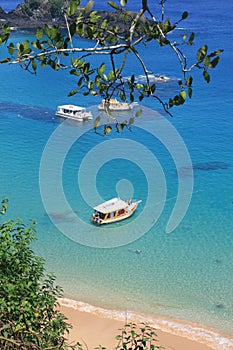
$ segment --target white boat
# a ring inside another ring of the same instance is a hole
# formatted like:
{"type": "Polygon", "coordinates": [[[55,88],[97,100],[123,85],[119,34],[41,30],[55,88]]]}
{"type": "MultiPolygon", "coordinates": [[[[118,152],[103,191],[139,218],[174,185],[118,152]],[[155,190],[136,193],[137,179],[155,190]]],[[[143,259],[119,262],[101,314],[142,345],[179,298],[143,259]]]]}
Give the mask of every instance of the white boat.
{"type": "Polygon", "coordinates": [[[105,100],[103,99],[101,104],[99,106],[98,104],[98,109],[101,110],[107,110],[109,109],[111,111],[125,111],[132,110],[133,106],[132,104],[125,102],[121,102],[114,98],[113,98],[109,100],[105,100]]]}
{"type": "Polygon", "coordinates": [[[147,78],[148,78],[151,83],[154,82],[159,82],[164,83],[169,81],[170,79],[169,77],[161,75],[157,75],[153,73],[148,73],[146,77],[146,75],[139,75],[137,78],[138,81],[146,82],[147,78]]]}
{"type": "Polygon", "coordinates": [[[86,110],[86,108],[78,106],[72,105],[62,105],[57,107],[56,114],[59,117],[61,117],[69,119],[81,121],[85,120],[89,120],[93,119],[93,116],[91,112],[86,110]]]}
{"type": "Polygon", "coordinates": [[[94,209],[94,213],[92,215],[92,222],[96,224],[102,225],[103,224],[107,224],[123,220],[129,217],[134,213],[137,208],[138,204],[141,203],[141,200],[133,202],[132,200],[123,200],[119,198],[113,198],[93,208],[94,209]]]}

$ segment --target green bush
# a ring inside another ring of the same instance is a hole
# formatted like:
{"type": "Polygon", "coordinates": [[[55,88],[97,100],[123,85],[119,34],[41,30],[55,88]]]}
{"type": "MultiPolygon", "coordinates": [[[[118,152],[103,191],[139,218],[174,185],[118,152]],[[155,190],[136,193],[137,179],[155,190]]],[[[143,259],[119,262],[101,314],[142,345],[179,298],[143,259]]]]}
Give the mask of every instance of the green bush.
{"type": "MultiPolygon", "coordinates": [[[[67,349],[68,347],[64,336],[71,326],[66,321],[66,317],[58,311],[57,298],[63,294],[61,288],[55,285],[55,276],[45,274],[45,264],[43,259],[35,255],[30,246],[32,241],[34,241],[36,233],[35,222],[29,225],[24,224],[22,220],[10,220],[0,223],[0,348],[10,350],[17,349],[28,350],[49,348],[58,349],[67,349]]],[[[3,200],[0,210],[0,214],[4,214],[7,208],[7,200],[3,200]]]]}

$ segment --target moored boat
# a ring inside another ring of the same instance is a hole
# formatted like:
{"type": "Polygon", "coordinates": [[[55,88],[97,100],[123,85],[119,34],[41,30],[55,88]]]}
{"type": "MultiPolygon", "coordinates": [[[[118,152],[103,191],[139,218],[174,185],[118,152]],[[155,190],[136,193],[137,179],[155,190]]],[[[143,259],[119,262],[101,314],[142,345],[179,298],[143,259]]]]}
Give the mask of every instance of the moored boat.
{"type": "Polygon", "coordinates": [[[137,208],[138,204],[141,203],[141,200],[133,202],[132,200],[123,200],[119,198],[113,198],[99,205],[94,207],[94,212],[92,215],[92,222],[96,224],[102,225],[103,224],[107,224],[123,220],[129,217],[134,213],[137,208]]]}
{"type": "Polygon", "coordinates": [[[85,120],[89,120],[93,119],[93,116],[91,112],[86,110],[86,108],[78,106],[72,105],[62,105],[57,107],[56,114],[59,117],[75,120],[81,121],[85,120]]]}
{"type": "Polygon", "coordinates": [[[133,106],[134,105],[127,102],[121,102],[116,99],[117,98],[113,98],[109,100],[102,100],[102,102],[98,107],[99,110],[107,110],[109,109],[111,111],[125,111],[132,110],[133,106]]]}

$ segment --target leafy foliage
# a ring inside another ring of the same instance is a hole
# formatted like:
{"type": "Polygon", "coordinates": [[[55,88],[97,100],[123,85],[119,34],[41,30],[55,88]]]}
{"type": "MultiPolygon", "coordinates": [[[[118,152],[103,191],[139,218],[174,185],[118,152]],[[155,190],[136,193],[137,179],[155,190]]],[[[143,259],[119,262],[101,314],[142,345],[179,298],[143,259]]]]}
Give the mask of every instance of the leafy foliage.
{"type": "MultiPolygon", "coordinates": [[[[188,18],[188,12],[184,10],[179,20],[172,22],[170,18],[165,18],[164,11],[164,1],[160,1],[161,9],[161,20],[157,20],[158,16],[151,12],[148,1],[143,0],[140,11],[136,14],[128,11],[124,8],[127,4],[127,0],[121,0],[119,5],[112,1],[107,2],[114,11],[114,15],[101,17],[99,13],[92,10],[95,0],[90,0],[85,7],[81,7],[81,0],[71,0],[68,6],[63,8],[67,26],[66,34],[56,25],[39,28],[36,35],[36,40],[31,43],[25,41],[17,44],[9,43],[8,48],[9,56],[2,59],[1,63],[11,62],[20,64],[26,70],[36,73],[38,69],[48,66],[55,70],[68,69],[70,74],[77,77],[77,87],[70,92],[70,96],[80,92],[86,95],[100,96],[108,100],[113,96],[119,96],[121,100],[132,102],[137,98],[140,102],[146,97],[151,97],[157,99],[168,113],[171,107],[182,105],[187,99],[192,97],[193,87],[193,78],[189,73],[195,68],[202,70],[204,79],[208,84],[210,80],[210,70],[216,67],[219,62],[219,56],[223,50],[216,50],[209,53],[207,45],[203,45],[197,52],[196,59],[189,67],[187,58],[181,49],[183,45],[190,46],[194,43],[195,34],[183,35],[180,42],[169,39],[168,34],[174,31],[180,23],[188,18]],[[167,45],[178,59],[181,69],[182,79],[179,83],[180,92],[166,101],[162,101],[156,93],[156,84],[150,82],[148,75],[148,70],[137,48],[142,42],[146,45],[157,44],[162,48],[167,45]],[[134,55],[135,59],[140,62],[141,68],[146,78],[146,83],[137,83],[133,72],[129,79],[124,79],[123,73],[128,54],[134,55]],[[106,53],[110,58],[111,68],[107,69],[106,62],[103,60],[99,67],[90,63],[88,56],[99,55],[106,58],[106,53]],[[94,44],[87,48],[75,47],[73,38],[77,35],[83,38],[91,39],[94,44]],[[64,63],[68,61],[62,59],[70,55],[70,64],[64,63]],[[116,57],[120,58],[120,63],[116,64],[116,57]]],[[[7,41],[9,29],[5,27],[1,34],[0,44],[7,41]]],[[[58,0],[53,0],[51,4],[56,12],[61,4],[58,0]]],[[[31,8],[37,6],[36,0],[30,0],[27,5],[31,8]]]]}
{"type": "Polygon", "coordinates": [[[156,344],[158,343],[157,335],[154,328],[144,323],[138,325],[134,323],[130,323],[125,325],[125,327],[121,330],[121,334],[120,334],[115,338],[118,340],[118,344],[116,348],[116,350],[128,349],[135,350],[148,350],[163,349],[163,347],[156,344]]]}
{"type": "MultiPolygon", "coordinates": [[[[55,286],[55,277],[52,275],[45,275],[44,260],[36,256],[30,247],[31,242],[35,239],[36,230],[34,221],[29,225],[25,224],[20,220],[10,220],[0,223],[0,348],[9,350],[13,349],[28,350],[37,350],[49,348],[52,349],[69,349],[64,335],[69,331],[70,326],[66,321],[65,316],[57,310],[57,298],[61,295],[62,291],[60,287],[55,286]]],[[[6,212],[8,199],[3,199],[0,212],[3,216],[6,212]]]]}
{"type": "MultiPolygon", "coordinates": [[[[106,100],[118,96],[121,100],[132,102],[136,99],[142,101],[146,96],[158,100],[169,114],[172,107],[182,105],[186,102],[187,98],[191,98],[193,93],[193,77],[191,73],[194,68],[200,70],[205,81],[210,83],[210,70],[214,69],[219,62],[220,56],[223,50],[208,51],[207,44],[197,50],[196,58],[192,58],[192,62],[188,66],[188,59],[183,50],[184,46],[188,48],[194,44],[195,36],[193,32],[188,35],[184,34],[180,40],[172,40],[172,34],[179,24],[188,19],[188,12],[184,11],[178,20],[172,21],[169,17],[165,17],[165,1],[160,1],[161,13],[152,13],[149,0],[142,0],[140,9],[136,14],[126,10],[127,0],[121,0],[119,5],[112,1],[107,2],[114,12],[103,17],[99,12],[93,10],[94,0],[89,0],[85,7],[81,5],[81,0],[71,0],[68,5],[63,0],[63,12],[66,23],[66,32],[55,25],[50,26],[46,25],[38,29],[36,35],[36,40],[32,42],[26,41],[15,44],[11,42],[8,45],[8,57],[2,58],[1,63],[18,63],[25,69],[36,74],[39,68],[49,67],[56,71],[60,69],[67,69],[69,73],[77,78],[77,86],[68,94],[71,96],[81,92],[85,95],[100,96],[106,100]],[[153,71],[153,67],[147,67],[138,50],[138,45],[143,43],[145,45],[157,45],[160,50],[168,46],[180,64],[181,78],[178,85],[179,93],[165,101],[160,98],[156,89],[156,83],[151,83],[148,72],[153,71]],[[146,78],[146,82],[140,84],[136,79],[133,71],[130,78],[124,78],[124,68],[129,54],[134,56],[140,64],[142,72],[146,78]],[[74,36],[91,39],[89,47],[76,47],[74,43],[74,36]],[[103,62],[97,67],[90,58],[94,55],[101,55],[103,62]],[[109,57],[111,68],[107,63],[105,57],[109,57]],[[69,56],[70,62],[66,63],[69,56]]],[[[9,37],[9,28],[5,27],[0,34],[0,44],[5,43],[9,37]]],[[[58,0],[53,0],[54,12],[58,11],[58,0]]],[[[36,0],[29,0],[29,4],[35,4],[36,0]]]]}

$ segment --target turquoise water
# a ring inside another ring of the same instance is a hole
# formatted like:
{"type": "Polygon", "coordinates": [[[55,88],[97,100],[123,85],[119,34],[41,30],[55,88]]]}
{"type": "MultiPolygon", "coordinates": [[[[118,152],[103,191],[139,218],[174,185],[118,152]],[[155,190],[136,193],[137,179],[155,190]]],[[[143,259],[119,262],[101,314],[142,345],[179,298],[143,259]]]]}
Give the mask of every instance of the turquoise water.
{"type": "MultiPolygon", "coordinates": [[[[104,138],[93,133],[91,123],[62,125],[54,115],[57,104],[68,103],[67,93],[75,87],[75,79],[62,72],[57,74],[48,70],[43,70],[36,76],[30,75],[16,67],[0,66],[1,85],[0,116],[1,172],[0,195],[10,197],[9,217],[18,216],[26,220],[34,219],[38,221],[38,240],[34,246],[35,252],[46,259],[47,269],[55,273],[58,283],[63,286],[66,297],[109,310],[127,311],[154,316],[161,315],[166,319],[186,320],[215,328],[229,335],[233,336],[233,253],[233,206],[232,185],[233,165],[232,142],[232,108],[231,67],[232,53],[226,42],[232,38],[232,31],[228,31],[229,26],[223,25],[217,2],[212,2],[207,16],[196,8],[202,5],[199,1],[197,5],[190,5],[193,18],[188,22],[211,47],[225,49],[221,64],[217,67],[209,87],[198,79],[199,89],[195,88],[193,99],[183,107],[175,109],[173,118],[165,116],[159,105],[146,99],[143,103],[144,114],[137,121],[131,132],[127,131],[104,138]],[[97,228],[90,224],[91,206],[99,203],[98,198],[108,199],[115,196],[126,194],[142,201],[134,217],[123,223],[114,224],[112,228],[105,227],[97,228]],[[170,233],[166,233],[167,224],[175,206],[178,188],[182,189],[180,204],[185,206],[190,194],[192,178],[194,182],[191,202],[186,214],[177,227],[170,233]],[[194,170],[193,179],[184,146],[186,145],[194,170]],[[62,178],[62,192],[67,202],[65,208],[59,190],[59,178],[62,178]],[[161,132],[163,126],[172,139],[168,150],[168,141],[161,132]],[[202,25],[207,17],[208,27],[204,31],[202,25]],[[211,26],[215,21],[215,39],[211,26]],[[69,153],[63,154],[66,146],[69,153]]],[[[161,58],[156,58],[160,73],[171,78],[170,82],[159,87],[161,95],[173,90],[178,78],[178,67],[171,67],[166,50],[161,58]]],[[[99,100],[92,98],[84,98],[80,95],[72,97],[69,102],[90,107],[95,115],[99,100]]],[[[145,50],[148,62],[153,62],[156,52],[145,50]]],[[[28,34],[17,31],[14,35],[16,40],[28,34]]],[[[218,349],[231,349],[229,343],[218,349]]],[[[127,68],[126,75],[130,74],[130,63],[127,68]]],[[[232,16],[230,3],[227,13],[232,16]]]]}

